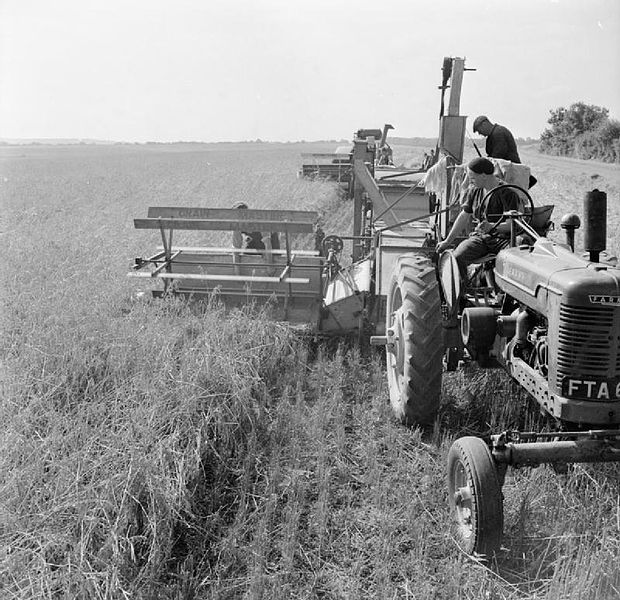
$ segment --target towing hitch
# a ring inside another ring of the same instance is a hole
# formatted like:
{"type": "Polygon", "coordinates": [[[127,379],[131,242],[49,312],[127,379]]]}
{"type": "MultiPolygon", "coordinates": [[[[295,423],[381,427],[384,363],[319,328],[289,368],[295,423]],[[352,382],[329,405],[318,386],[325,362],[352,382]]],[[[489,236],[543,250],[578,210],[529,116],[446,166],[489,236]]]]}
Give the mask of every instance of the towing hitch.
{"type": "Polygon", "coordinates": [[[592,430],[586,431],[545,433],[508,431],[503,433],[491,436],[492,446],[491,450],[493,458],[497,463],[517,468],[522,467],[534,467],[544,464],[561,464],[587,462],[591,463],[606,462],[614,462],[620,460],[620,429],[612,430],[592,430]]]}

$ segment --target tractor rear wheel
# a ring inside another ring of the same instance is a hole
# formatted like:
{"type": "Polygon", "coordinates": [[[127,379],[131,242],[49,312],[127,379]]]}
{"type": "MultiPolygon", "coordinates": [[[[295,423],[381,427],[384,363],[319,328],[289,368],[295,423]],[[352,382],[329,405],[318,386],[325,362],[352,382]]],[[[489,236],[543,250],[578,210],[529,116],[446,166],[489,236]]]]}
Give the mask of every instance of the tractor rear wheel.
{"type": "Polygon", "coordinates": [[[428,425],[434,421],[439,407],[441,388],[443,345],[440,295],[434,266],[426,255],[406,255],[398,258],[393,273],[387,299],[387,310],[386,331],[389,336],[386,355],[388,384],[391,404],[395,415],[406,425],[428,425]]]}
{"type": "Polygon", "coordinates": [[[451,447],[448,456],[448,487],[450,504],[455,518],[457,542],[465,552],[490,557],[500,546],[503,527],[503,502],[500,479],[490,449],[482,439],[470,435],[456,440],[451,447]]]}

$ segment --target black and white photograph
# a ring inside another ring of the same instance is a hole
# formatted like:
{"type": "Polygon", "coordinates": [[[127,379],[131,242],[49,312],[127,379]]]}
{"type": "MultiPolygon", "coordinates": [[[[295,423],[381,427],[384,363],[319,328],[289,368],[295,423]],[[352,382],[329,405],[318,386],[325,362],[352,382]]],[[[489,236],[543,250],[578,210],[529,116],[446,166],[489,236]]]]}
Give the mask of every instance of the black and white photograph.
{"type": "Polygon", "coordinates": [[[609,0],[0,0],[0,600],[619,600],[620,592],[620,1],[609,0]]]}

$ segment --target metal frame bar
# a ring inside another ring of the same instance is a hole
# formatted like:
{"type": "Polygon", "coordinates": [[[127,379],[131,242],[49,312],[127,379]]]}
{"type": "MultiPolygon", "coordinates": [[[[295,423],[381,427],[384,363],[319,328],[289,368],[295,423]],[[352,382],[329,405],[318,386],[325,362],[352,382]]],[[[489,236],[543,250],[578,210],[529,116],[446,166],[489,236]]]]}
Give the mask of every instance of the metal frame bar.
{"type": "MultiPolygon", "coordinates": [[[[239,248],[217,247],[204,247],[198,246],[194,247],[184,246],[172,246],[172,251],[181,250],[184,252],[203,254],[236,254],[263,255],[266,253],[270,253],[274,255],[286,255],[286,249],[270,250],[259,250],[239,248]]],[[[293,256],[303,256],[323,258],[317,250],[293,250],[293,256]]],[[[156,258],[162,257],[161,253],[153,256],[156,258]]]]}
{"type": "Polygon", "coordinates": [[[172,217],[162,218],[148,218],[134,218],[134,225],[136,229],[168,229],[195,230],[199,231],[210,230],[233,231],[239,230],[252,231],[262,231],[296,233],[313,233],[315,229],[315,224],[307,221],[288,221],[245,219],[218,219],[176,218],[172,217]]]}
{"type": "MultiPolygon", "coordinates": [[[[167,243],[164,227],[162,222],[159,219],[158,226],[161,234],[163,246],[164,250],[165,264],[168,265],[168,271],[169,269],[169,262],[171,254],[170,252],[170,248],[167,243]]],[[[168,280],[164,280],[164,293],[167,293],[170,283],[168,280]]]]}
{"type": "MultiPolygon", "coordinates": [[[[293,261],[291,256],[290,239],[289,233],[287,230],[285,233],[285,248],[286,252],[287,262],[286,266],[281,275],[284,276],[285,272],[292,272],[292,263],[293,261]]],[[[288,285],[287,294],[284,300],[284,314],[286,319],[288,319],[288,312],[290,299],[292,295],[292,285],[289,280],[288,285]]],[[[279,281],[286,281],[283,277],[279,281]]],[[[309,284],[309,278],[308,281],[309,284]]]]}
{"type": "MultiPolygon", "coordinates": [[[[151,277],[157,276],[162,270],[166,269],[170,272],[171,263],[175,258],[181,254],[180,250],[170,256],[170,259],[165,260],[159,266],[155,268],[155,270],[151,272],[151,277]]],[[[151,261],[154,262],[156,261],[151,261]]]]}
{"type": "Polygon", "coordinates": [[[378,186],[367,166],[364,162],[358,159],[354,163],[354,170],[357,178],[366,193],[368,193],[375,207],[382,203],[384,209],[381,215],[389,212],[396,221],[399,219],[393,209],[393,203],[391,206],[378,186]]]}
{"type": "Polygon", "coordinates": [[[165,256],[165,251],[161,251],[163,252],[159,252],[148,258],[143,261],[144,263],[155,262],[165,256]]]}
{"type": "MultiPolygon", "coordinates": [[[[181,254],[181,251],[179,251],[171,256],[172,264],[177,265],[189,265],[212,266],[229,267],[232,265],[242,266],[248,268],[261,268],[272,269],[275,267],[283,266],[285,268],[290,267],[287,264],[281,265],[273,263],[252,263],[246,262],[242,263],[236,262],[213,261],[203,260],[174,260],[177,255],[181,254]]],[[[301,268],[314,269],[323,269],[323,264],[309,264],[301,266],[301,268]]],[[[161,266],[161,264],[165,264],[166,261],[155,260],[148,263],[148,261],[144,261],[141,266],[145,266],[146,264],[153,264],[157,266],[161,266]]]]}
{"type": "MultiPolygon", "coordinates": [[[[426,173],[426,170],[404,170],[406,171],[401,171],[394,173],[392,173],[375,178],[379,182],[385,181],[391,179],[395,179],[399,177],[416,174],[426,173]]],[[[411,181],[406,183],[412,183],[411,181]]]]}
{"type": "MultiPolygon", "coordinates": [[[[216,289],[186,288],[179,289],[176,293],[184,295],[211,295],[215,293],[220,296],[242,296],[247,297],[247,290],[239,288],[228,288],[218,285],[216,289]]],[[[252,290],[250,294],[254,297],[268,298],[273,297],[280,300],[285,298],[286,294],[274,289],[268,290],[252,290]]],[[[300,300],[306,302],[315,302],[320,303],[320,299],[316,297],[315,293],[307,290],[298,290],[293,298],[293,302],[300,300]]],[[[161,294],[161,290],[153,290],[154,295],[161,294]]]]}
{"type": "Polygon", "coordinates": [[[258,221],[299,222],[316,223],[318,216],[317,211],[311,211],[280,209],[256,209],[185,207],[148,207],[147,218],[166,218],[200,220],[208,219],[213,220],[229,220],[258,221]]]}
{"type": "Polygon", "coordinates": [[[281,279],[275,276],[248,276],[226,275],[216,275],[185,273],[159,273],[154,276],[150,273],[140,272],[129,272],[128,277],[150,278],[152,277],[167,280],[177,279],[182,280],[219,281],[236,281],[252,283],[272,283],[299,284],[306,285],[310,283],[310,278],[296,278],[288,277],[281,279]]]}

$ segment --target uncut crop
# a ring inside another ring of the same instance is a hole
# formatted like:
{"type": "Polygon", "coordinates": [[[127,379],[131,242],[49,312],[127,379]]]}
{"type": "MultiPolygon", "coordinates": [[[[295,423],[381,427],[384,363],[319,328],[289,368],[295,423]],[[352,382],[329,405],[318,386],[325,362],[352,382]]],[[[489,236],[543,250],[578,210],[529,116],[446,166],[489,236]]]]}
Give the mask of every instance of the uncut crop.
{"type": "MultiPolygon", "coordinates": [[[[329,147],[284,145],[217,145],[2,149],[0,172],[0,239],[7,257],[2,266],[0,368],[2,430],[0,434],[0,590],[6,598],[540,598],[614,598],[620,588],[619,466],[577,466],[560,475],[547,468],[509,472],[505,488],[505,549],[494,563],[485,564],[463,556],[453,542],[445,492],[445,455],[456,435],[486,435],[504,428],[541,426],[523,393],[501,373],[467,367],[445,377],[440,415],[433,431],[408,430],[394,423],[389,412],[381,356],[341,342],[321,343],[249,309],[226,315],[215,302],[198,309],[176,301],[146,303],[132,299],[138,284],[124,276],[133,257],[152,253],[158,232],[133,230],[132,217],[145,216],[148,205],[229,206],[239,199],[256,208],[295,208],[319,211],[326,233],[347,233],[351,225],[350,205],[339,198],[332,184],[296,180],[300,151],[326,151],[329,147]]],[[[584,163],[535,163],[540,195],[554,198],[556,222],[565,210],[580,212],[582,193],[597,186],[608,191],[610,249],[618,253],[620,203],[617,178],[584,163]]],[[[213,245],[229,243],[223,235],[213,245]]]]}

